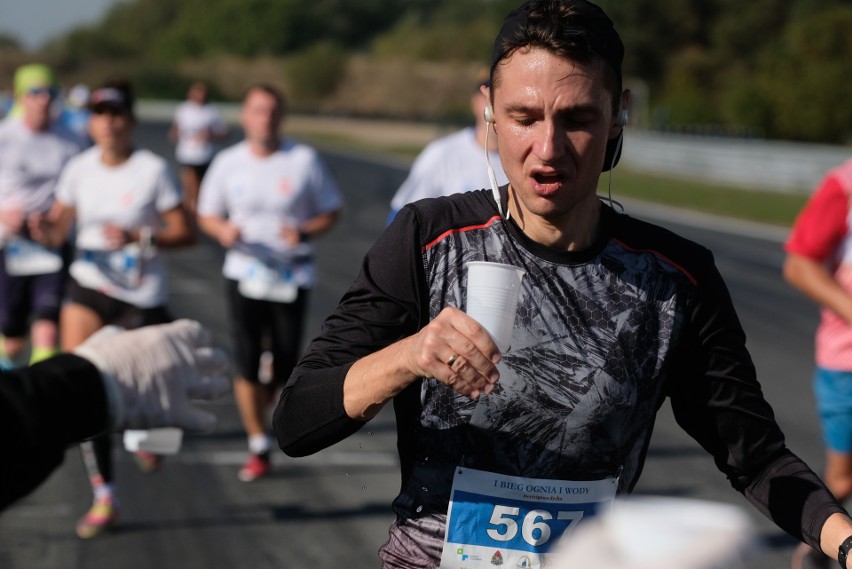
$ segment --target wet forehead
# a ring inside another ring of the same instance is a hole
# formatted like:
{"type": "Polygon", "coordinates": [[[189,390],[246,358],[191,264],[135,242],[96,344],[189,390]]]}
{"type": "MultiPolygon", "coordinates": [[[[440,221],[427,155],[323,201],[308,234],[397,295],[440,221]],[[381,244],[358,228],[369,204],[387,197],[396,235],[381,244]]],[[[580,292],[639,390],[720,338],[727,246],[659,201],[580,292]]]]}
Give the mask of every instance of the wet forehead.
{"type": "Polygon", "coordinates": [[[555,54],[540,48],[526,48],[513,53],[498,65],[493,86],[495,105],[512,107],[519,106],[523,107],[604,106],[611,103],[611,97],[605,86],[605,73],[602,62],[597,58],[589,62],[578,62],[555,54]]]}

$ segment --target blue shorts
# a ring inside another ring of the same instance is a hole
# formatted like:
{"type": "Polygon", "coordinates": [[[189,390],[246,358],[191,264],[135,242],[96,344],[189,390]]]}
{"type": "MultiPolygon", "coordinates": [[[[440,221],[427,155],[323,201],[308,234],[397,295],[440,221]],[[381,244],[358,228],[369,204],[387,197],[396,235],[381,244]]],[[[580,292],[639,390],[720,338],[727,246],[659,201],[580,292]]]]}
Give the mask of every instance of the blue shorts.
{"type": "Polygon", "coordinates": [[[813,383],[814,392],[817,402],[817,409],[821,420],[824,442],[828,449],[842,453],[852,453],[852,372],[844,371],[830,370],[818,367],[815,372],[813,383]]]}

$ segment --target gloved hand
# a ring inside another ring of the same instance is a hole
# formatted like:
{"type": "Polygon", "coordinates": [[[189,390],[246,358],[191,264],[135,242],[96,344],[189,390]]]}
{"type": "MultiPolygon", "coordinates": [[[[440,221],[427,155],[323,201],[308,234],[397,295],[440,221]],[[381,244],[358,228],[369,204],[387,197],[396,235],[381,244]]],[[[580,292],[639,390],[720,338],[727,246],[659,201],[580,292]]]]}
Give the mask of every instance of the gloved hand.
{"type": "Polygon", "coordinates": [[[180,320],[169,324],[150,326],[129,331],[113,326],[103,328],[89,338],[73,352],[91,362],[101,371],[110,407],[111,425],[113,429],[143,429],[171,426],[193,431],[211,430],[217,421],[215,415],[192,406],[189,399],[211,399],[219,397],[229,390],[228,359],[222,350],[212,347],[209,331],[199,323],[191,320],[180,320]]]}

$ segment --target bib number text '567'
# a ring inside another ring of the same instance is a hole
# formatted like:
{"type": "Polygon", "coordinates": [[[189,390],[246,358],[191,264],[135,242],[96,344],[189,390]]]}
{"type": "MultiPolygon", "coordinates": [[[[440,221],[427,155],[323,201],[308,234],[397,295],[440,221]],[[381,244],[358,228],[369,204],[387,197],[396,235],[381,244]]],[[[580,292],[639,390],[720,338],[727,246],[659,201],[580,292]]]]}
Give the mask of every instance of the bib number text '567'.
{"type": "MultiPolygon", "coordinates": [[[[532,509],[524,514],[520,524],[521,538],[528,544],[534,547],[543,545],[549,541],[552,535],[552,529],[548,521],[554,520],[554,513],[543,509],[532,509]]],[[[521,513],[521,508],[501,505],[495,505],[489,523],[493,527],[489,527],[486,531],[487,535],[492,539],[499,542],[508,542],[515,539],[519,530],[518,519],[521,513]]],[[[568,533],[583,516],[583,511],[556,511],[555,519],[568,524],[562,531],[568,533]]]]}

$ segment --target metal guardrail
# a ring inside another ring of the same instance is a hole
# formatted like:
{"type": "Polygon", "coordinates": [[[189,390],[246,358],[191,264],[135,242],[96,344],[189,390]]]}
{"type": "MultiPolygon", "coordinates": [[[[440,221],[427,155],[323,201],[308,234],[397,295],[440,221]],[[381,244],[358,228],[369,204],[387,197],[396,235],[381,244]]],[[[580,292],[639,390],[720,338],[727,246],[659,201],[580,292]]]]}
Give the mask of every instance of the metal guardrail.
{"type": "Polygon", "coordinates": [[[753,139],[744,139],[677,134],[627,129],[621,163],[633,170],[684,177],[743,187],[793,193],[808,193],[816,187],[827,171],[852,157],[852,148],[836,146],[753,139]]]}
{"type": "MultiPolygon", "coordinates": [[[[808,193],[816,187],[827,171],[852,157],[852,148],[847,147],[754,139],[745,139],[656,132],[629,127],[626,131],[621,163],[634,171],[713,182],[734,186],[790,193],[808,193]]],[[[401,122],[397,125],[399,133],[394,134],[392,123],[383,122],[383,132],[390,137],[405,135],[408,142],[419,141],[424,145],[441,133],[440,128],[401,122]]],[[[138,112],[142,119],[171,121],[177,101],[139,101],[138,112]]],[[[287,121],[306,123],[312,120],[329,123],[328,130],[352,128],[354,134],[370,120],[319,118],[295,116],[287,121]]],[[[231,122],[237,122],[239,104],[217,104],[224,117],[231,122]]],[[[323,129],[319,123],[316,128],[323,129]]]]}

